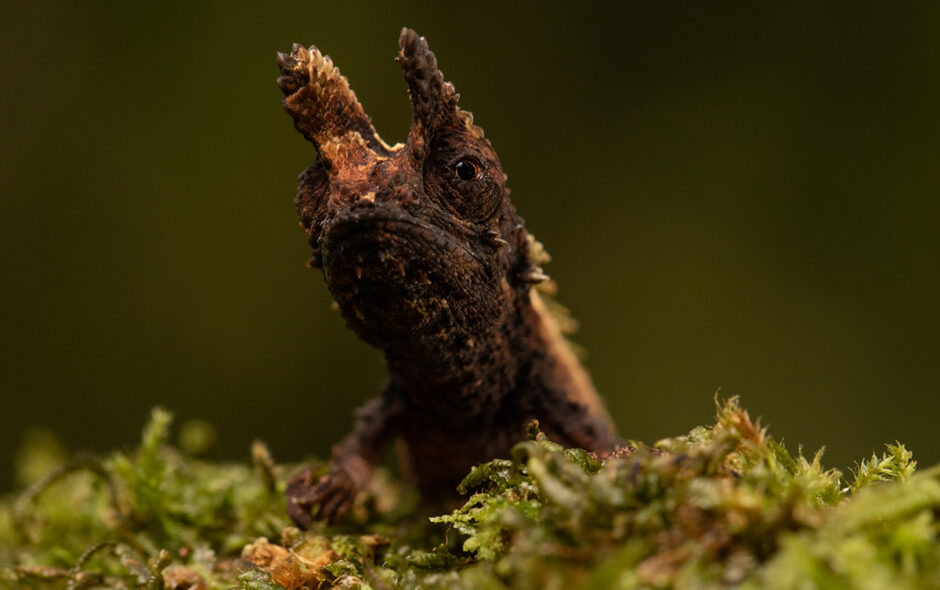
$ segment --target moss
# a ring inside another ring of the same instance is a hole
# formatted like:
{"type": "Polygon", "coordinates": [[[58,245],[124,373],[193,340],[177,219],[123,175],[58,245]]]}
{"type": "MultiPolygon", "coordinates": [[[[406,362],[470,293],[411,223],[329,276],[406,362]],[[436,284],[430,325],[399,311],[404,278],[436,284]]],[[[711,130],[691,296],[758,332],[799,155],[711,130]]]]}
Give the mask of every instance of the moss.
{"type": "Polygon", "coordinates": [[[252,464],[214,464],[195,458],[211,438],[212,428],[202,424],[183,428],[180,446],[169,445],[170,413],[155,409],[136,452],[67,459],[50,435],[32,435],[18,459],[18,480],[30,487],[0,502],[0,585],[22,588],[233,588],[252,589],[338,587],[393,588],[809,588],[940,588],[940,466],[916,472],[912,454],[899,444],[888,445],[885,454],[861,462],[850,478],[821,466],[821,452],[809,458],[785,450],[733,400],[718,405],[716,424],[677,437],[602,461],[578,449],[566,449],[548,440],[534,427],[509,459],[498,459],[474,468],[459,487],[469,498],[458,510],[428,519],[418,513],[413,489],[381,473],[342,526],[302,532],[290,526],[283,515],[284,473],[261,442],[252,447],[252,464]]]}

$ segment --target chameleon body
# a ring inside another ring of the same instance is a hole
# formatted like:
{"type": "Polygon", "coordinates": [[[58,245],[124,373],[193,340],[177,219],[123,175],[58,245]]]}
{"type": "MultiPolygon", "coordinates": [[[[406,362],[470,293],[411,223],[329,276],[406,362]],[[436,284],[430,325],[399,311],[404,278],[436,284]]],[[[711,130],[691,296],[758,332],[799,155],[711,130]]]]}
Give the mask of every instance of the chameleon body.
{"type": "Polygon", "coordinates": [[[315,145],[319,159],[302,174],[295,202],[314,254],[309,264],[319,268],[348,326],[367,343],[383,351],[390,376],[384,391],[357,411],[355,430],[334,448],[329,473],[317,479],[309,469],[296,474],[288,485],[288,513],[300,526],[309,526],[314,505],[317,517],[333,521],[345,513],[393,438],[404,439],[409,466],[424,494],[451,493],[472,465],[506,454],[524,434],[526,423],[535,417],[549,436],[562,443],[604,453],[621,443],[587,375],[571,351],[532,285],[544,280],[535,246],[511,203],[500,160],[469,113],[460,109],[454,86],[445,80],[424,38],[405,28],[400,35],[398,57],[409,91],[414,116],[406,143],[390,146],[381,140],[348,84],[328,56],[296,44],[290,54],[278,54],[284,108],[294,120],[296,129],[315,145]]]}

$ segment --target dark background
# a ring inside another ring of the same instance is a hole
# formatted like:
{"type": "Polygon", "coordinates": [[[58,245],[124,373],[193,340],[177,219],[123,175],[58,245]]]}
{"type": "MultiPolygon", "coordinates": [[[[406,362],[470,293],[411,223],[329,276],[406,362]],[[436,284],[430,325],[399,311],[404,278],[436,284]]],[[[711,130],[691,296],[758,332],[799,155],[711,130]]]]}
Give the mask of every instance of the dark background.
{"type": "Polygon", "coordinates": [[[6,6],[0,26],[3,131],[0,135],[0,331],[0,486],[10,486],[13,453],[29,426],[50,427],[73,450],[132,445],[152,405],[164,404],[182,418],[205,418],[220,430],[215,457],[247,458],[250,440],[264,438],[281,461],[322,454],[351,427],[351,409],[379,390],[385,375],[378,356],[345,329],[317,272],[303,268],[309,252],[292,206],[297,176],[315,157],[280,108],[274,55],[297,41],[322,47],[345,73],[381,133],[391,143],[404,139],[411,114],[395,56],[399,27],[407,24],[427,36],[445,71],[503,159],[517,207],[555,258],[546,270],[561,284],[559,297],[583,323],[575,339],[589,351],[589,366],[624,436],[652,442],[712,420],[714,391],[736,395],[791,446],[828,447],[825,464],[845,467],[896,439],[908,444],[923,465],[940,461],[937,431],[940,340],[940,4],[931,1],[866,7],[859,3],[777,7],[764,3],[626,2],[615,10],[587,3],[414,3],[408,8],[335,2],[276,3],[180,2],[49,3],[33,1],[6,6]]]}

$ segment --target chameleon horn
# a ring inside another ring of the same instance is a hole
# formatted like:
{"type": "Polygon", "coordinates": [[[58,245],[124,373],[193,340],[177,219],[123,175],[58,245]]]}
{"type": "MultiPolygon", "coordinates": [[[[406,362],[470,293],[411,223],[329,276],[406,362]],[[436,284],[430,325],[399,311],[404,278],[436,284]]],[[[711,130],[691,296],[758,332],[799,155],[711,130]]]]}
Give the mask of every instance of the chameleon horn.
{"type": "Polygon", "coordinates": [[[429,48],[426,40],[411,29],[403,28],[399,40],[399,51],[396,61],[401,65],[409,90],[413,114],[412,126],[409,134],[408,145],[415,158],[419,160],[423,158],[426,145],[437,130],[446,126],[472,127],[472,116],[458,108],[459,95],[455,91],[453,84],[445,81],[434,54],[429,48]]]}
{"type": "Polygon", "coordinates": [[[282,103],[285,110],[294,120],[296,129],[306,138],[314,144],[321,158],[330,163],[347,158],[359,159],[374,154],[387,155],[389,148],[379,137],[345,78],[335,66],[329,56],[324,56],[314,45],[308,49],[295,43],[290,54],[279,53],[277,60],[282,74],[277,81],[284,94],[282,103]]]}

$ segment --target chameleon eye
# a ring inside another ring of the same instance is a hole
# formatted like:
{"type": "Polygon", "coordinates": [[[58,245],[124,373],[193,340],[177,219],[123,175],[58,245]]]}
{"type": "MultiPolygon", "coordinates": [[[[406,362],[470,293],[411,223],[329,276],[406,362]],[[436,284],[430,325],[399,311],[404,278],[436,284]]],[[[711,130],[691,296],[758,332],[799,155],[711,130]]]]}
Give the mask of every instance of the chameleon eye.
{"type": "Polygon", "coordinates": [[[477,167],[472,163],[465,160],[461,160],[456,165],[455,169],[458,176],[461,180],[468,181],[474,179],[477,175],[477,167]]]}

